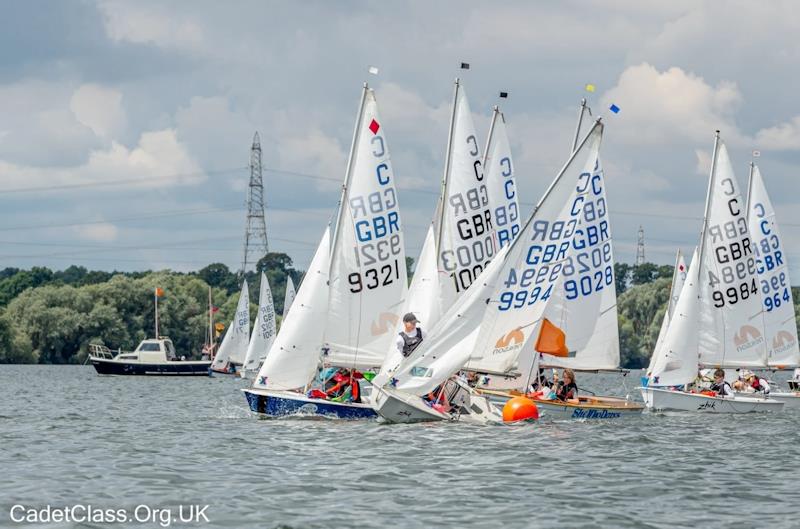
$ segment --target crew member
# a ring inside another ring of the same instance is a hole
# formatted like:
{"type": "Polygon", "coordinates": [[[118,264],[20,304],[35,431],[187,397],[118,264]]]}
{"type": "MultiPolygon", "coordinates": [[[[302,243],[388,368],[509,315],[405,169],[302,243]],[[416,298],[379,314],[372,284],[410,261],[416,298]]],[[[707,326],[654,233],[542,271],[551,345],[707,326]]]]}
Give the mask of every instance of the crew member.
{"type": "Polygon", "coordinates": [[[419,323],[416,317],[413,313],[406,313],[403,318],[404,330],[398,334],[396,341],[397,350],[405,357],[408,357],[420,344],[425,338],[425,333],[417,324],[419,323]]]}
{"type": "Polygon", "coordinates": [[[579,403],[579,399],[577,398],[578,390],[575,380],[575,376],[572,369],[564,369],[562,375],[562,381],[558,382],[557,381],[557,375],[554,375],[554,383],[557,383],[556,388],[556,398],[561,401],[575,403],[579,403]]]}
{"type": "Polygon", "coordinates": [[[717,368],[714,372],[714,382],[710,385],[710,390],[715,392],[720,396],[727,396],[734,397],[734,392],[730,384],[724,380],[725,374],[724,369],[717,368]]]}

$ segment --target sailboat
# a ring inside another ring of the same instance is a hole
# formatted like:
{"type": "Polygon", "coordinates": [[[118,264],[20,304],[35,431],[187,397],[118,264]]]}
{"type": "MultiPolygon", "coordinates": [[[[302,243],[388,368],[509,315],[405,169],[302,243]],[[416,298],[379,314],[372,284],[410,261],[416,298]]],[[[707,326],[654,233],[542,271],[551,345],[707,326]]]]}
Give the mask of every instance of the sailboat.
{"type": "Polygon", "coordinates": [[[218,373],[227,374],[235,374],[244,362],[250,337],[249,300],[247,281],[244,279],[237,305],[237,309],[211,365],[211,370],[218,373]]]}
{"type": "MultiPolygon", "coordinates": [[[[766,344],[768,351],[767,363],[770,368],[777,369],[795,368],[800,366],[800,349],[798,345],[796,319],[787,259],[773,206],[767,192],[760,170],[755,164],[751,162],[747,205],[748,225],[755,250],[757,270],[762,297],[766,344]]],[[[768,398],[784,402],[786,408],[800,408],[800,392],[789,392],[771,391],[768,398]]]]}
{"type": "Polygon", "coordinates": [[[263,271],[261,277],[259,297],[259,306],[255,322],[247,349],[244,362],[240,371],[241,378],[247,378],[257,373],[274,341],[276,333],[276,320],[272,294],[268,280],[263,271]]]}
{"type": "Polygon", "coordinates": [[[498,245],[501,248],[511,243],[520,231],[520,219],[518,199],[510,146],[506,129],[505,115],[496,104],[493,111],[483,163],[486,173],[487,188],[498,245]]]}
{"type": "MultiPolygon", "coordinates": [[[[678,301],[680,293],[685,283],[687,274],[687,269],[684,257],[680,249],[677,250],[670,291],[668,302],[656,342],[654,350],[659,350],[663,342],[678,301]]],[[[645,382],[652,372],[656,355],[652,355],[646,371],[645,382]]]]}
{"type": "Polygon", "coordinates": [[[325,388],[312,388],[319,367],[333,367],[346,370],[343,376],[351,388],[359,387],[359,371],[379,368],[396,337],[394,333],[408,290],[403,235],[396,187],[387,143],[374,92],[365,84],[363,90],[338,212],[332,235],[326,230],[295,300],[253,385],[245,393],[252,410],[273,416],[297,413],[310,413],[350,419],[374,417],[375,413],[365,398],[352,402],[326,398],[325,388]]]}
{"type": "MultiPolygon", "coordinates": [[[[427,232],[412,280],[403,313],[413,313],[427,331],[433,328],[445,311],[465,293],[496,253],[497,244],[493,221],[492,193],[484,171],[485,163],[477,141],[476,131],[466,94],[459,78],[454,81],[454,91],[441,191],[433,220],[427,232]]],[[[395,348],[391,348],[380,371],[373,381],[376,386],[387,382],[403,360],[402,354],[395,348]]]]}
{"type": "Polygon", "coordinates": [[[286,318],[290,308],[296,296],[296,292],[294,284],[290,276],[287,275],[286,287],[285,289],[284,302],[282,312],[282,319],[286,318]]]}
{"type": "Polygon", "coordinates": [[[727,397],[685,389],[696,379],[698,367],[723,368],[759,367],[766,364],[767,354],[755,256],[747,221],[747,211],[742,199],[725,145],[716,133],[703,224],[697,254],[692,260],[686,280],[660,348],[654,351],[655,358],[650,376],[641,391],[647,407],[653,410],[678,410],[720,413],[743,413],[757,411],[779,411],[784,405],[778,401],[737,396],[727,397]]]}
{"type": "Polygon", "coordinates": [[[543,324],[546,306],[563,279],[561,275],[576,236],[574,213],[580,214],[590,188],[579,193],[576,186],[580,174],[590,173],[597,166],[603,126],[598,119],[558,174],[515,239],[500,250],[472,287],[448,310],[430,332],[430,336],[406,359],[387,384],[374,388],[376,410],[388,422],[411,422],[445,420],[458,420],[482,423],[500,421],[498,409],[487,398],[472,391],[464,380],[454,374],[463,369],[506,373],[515,368],[529,368],[534,355],[519,355],[524,351],[531,351],[543,324]]]}

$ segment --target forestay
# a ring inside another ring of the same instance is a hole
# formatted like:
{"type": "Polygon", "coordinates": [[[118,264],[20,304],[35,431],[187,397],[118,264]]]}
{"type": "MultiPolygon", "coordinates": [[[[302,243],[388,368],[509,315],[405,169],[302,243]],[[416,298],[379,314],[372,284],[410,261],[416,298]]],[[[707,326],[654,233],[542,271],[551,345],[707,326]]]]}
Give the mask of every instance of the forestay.
{"type": "Polygon", "coordinates": [[[598,121],[551,185],[532,215],[522,228],[517,239],[501,250],[472,288],[448,310],[436,326],[429,333],[430,337],[408,358],[397,372],[391,384],[402,390],[423,396],[461,368],[489,372],[506,372],[515,364],[523,348],[531,349],[549,298],[558,286],[562,269],[578,225],[571,215],[581,209],[585,199],[577,195],[576,186],[578,175],[596,166],[603,127],[598,121]]]}
{"type": "Polygon", "coordinates": [[[766,333],[766,342],[769,352],[768,362],[770,366],[783,367],[800,365],[800,354],[792,293],[787,258],[778,226],[775,212],[768,195],[759,168],[753,164],[751,172],[748,206],[748,225],[755,249],[756,264],[763,304],[763,314],[766,333]]]}
{"type": "Polygon", "coordinates": [[[241,365],[244,362],[250,335],[249,304],[249,296],[247,283],[245,279],[242,286],[235,315],[229,326],[212,364],[212,368],[217,369],[222,369],[227,363],[233,363],[241,365]]]}
{"type": "Polygon", "coordinates": [[[278,390],[293,390],[305,387],[315,376],[319,362],[320,348],[324,326],[319,323],[325,320],[328,307],[328,274],[330,259],[330,229],[326,228],[298,291],[291,310],[286,314],[276,338],[254,382],[254,387],[278,390]]]}
{"type": "Polygon", "coordinates": [[[545,365],[589,370],[618,369],[620,359],[616,294],[615,287],[611,228],[605,188],[604,174],[598,157],[595,166],[581,173],[577,180],[576,193],[583,198],[582,208],[571,213],[570,220],[577,225],[572,243],[572,250],[562,269],[563,287],[558,289],[544,315],[565,333],[569,356],[564,358],[543,354],[541,363],[545,365]]]}
{"type": "Polygon", "coordinates": [[[762,304],[754,249],[748,227],[746,206],[742,198],[725,145],[720,139],[713,160],[705,222],[700,252],[701,300],[703,307],[699,340],[700,364],[711,367],[757,367],[766,365],[767,355],[763,330],[762,304]]]}
{"type": "Polygon", "coordinates": [[[676,255],[676,259],[673,272],[673,276],[670,288],[670,295],[657,340],[646,372],[648,376],[651,374],[657,354],[663,343],[682,289],[687,277],[687,270],[684,258],[682,253],[679,249],[676,255]]]}
{"type": "Polygon", "coordinates": [[[334,238],[330,270],[330,300],[324,326],[323,359],[326,365],[365,369],[381,365],[391,344],[408,289],[403,236],[397,193],[388,146],[373,91],[365,86],[360,114],[357,123],[334,238]]]}
{"type": "Polygon", "coordinates": [[[486,171],[486,184],[490,203],[492,207],[492,217],[499,247],[505,246],[511,243],[518,233],[520,228],[520,220],[519,209],[511,151],[507,134],[504,114],[495,105],[483,164],[486,171]]]}
{"type": "Polygon", "coordinates": [[[290,276],[287,275],[287,279],[286,284],[282,314],[282,319],[285,319],[296,296],[295,286],[290,276]]]}
{"type": "Polygon", "coordinates": [[[242,371],[256,371],[266,357],[275,339],[276,333],[276,321],[272,293],[266,275],[262,271],[259,296],[259,306],[254,326],[247,349],[242,371]]]}

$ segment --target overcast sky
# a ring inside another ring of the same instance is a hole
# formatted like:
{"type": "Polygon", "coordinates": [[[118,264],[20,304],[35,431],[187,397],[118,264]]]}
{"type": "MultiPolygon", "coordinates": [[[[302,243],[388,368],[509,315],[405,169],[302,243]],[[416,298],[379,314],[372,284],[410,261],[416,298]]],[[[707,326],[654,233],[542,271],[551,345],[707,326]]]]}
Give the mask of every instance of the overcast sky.
{"type": "Polygon", "coordinates": [[[633,261],[639,224],[645,229],[647,260],[671,264],[677,246],[690,253],[699,233],[714,129],[721,129],[743,189],[752,150],[761,150],[759,164],[778,214],[796,283],[800,282],[800,216],[797,167],[800,162],[800,38],[800,12],[795,1],[741,2],[586,0],[570,2],[384,2],[294,2],[4,1],[0,10],[0,266],[65,268],[71,264],[106,270],[176,269],[190,271],[219,260],[236,269],[241,261],[250,142],[256,130],[262,138],[267,225],[272,250],[286,252],[304,269],[336,204],[363,80],[374,86],[398,182],[409,256],[417,256],[436,198],[442,171],[453,79],[461,74],[482,140],[500,89],[511,95],[503,101],[525,216],[567,157],[581,96],[587,96],[594,115],[602,115],[607,123],[602,151],[617,261],[633,261]],[[369,64],[381,68],[378,77],[367,74],[369,64]],[[594,95],[583,91],[586,83],[597,85],[594,95]],[[616,116],[607,110],[612,102],[622,109],[616,116]],[[461,61],[471,63],[470,71],[459,72],[461,61]]]}

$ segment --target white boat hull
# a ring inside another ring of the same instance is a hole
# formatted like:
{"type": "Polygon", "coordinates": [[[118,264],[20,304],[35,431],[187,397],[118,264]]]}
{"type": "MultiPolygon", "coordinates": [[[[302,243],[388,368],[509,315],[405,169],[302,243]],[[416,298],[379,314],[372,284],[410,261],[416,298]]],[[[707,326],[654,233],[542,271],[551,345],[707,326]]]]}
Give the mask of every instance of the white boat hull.
{"type": "Polygon", "coordinates": [[[386,422],[395,423],[409,423],[443,421],[454,421],[481,424],[497,423],[502,422],[502,416],[499,411],[487,398],[474,395],[470,396],[469,414],[458,411],[448,413],[435,409],[420,397],[388,388],[374,388],[374,403],[375,410],[386,422]]]}
{"type": "Polygon", "coordinates": [[[697,393],[690,393],[674,390],[650,387],[640,388],[647,409],[655,411],[692,411],[708,413],[732,413],[773,412],[782,410],[784,403],[776,400],[759,398],[710,396],[697,393]]]}
{"type": "Polygon", "coordinates": [[[800,409],[800,392],[771,392],[767,398],[778,401],[784,403],[784,409],[800,409]]]}

